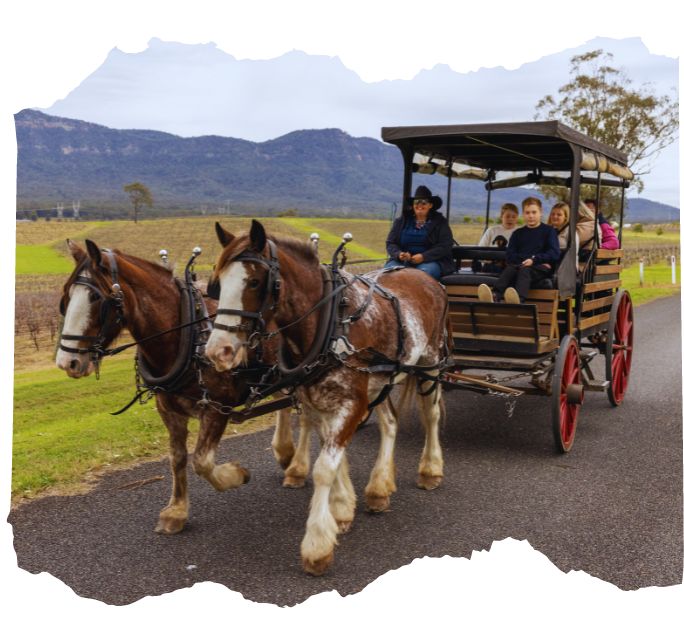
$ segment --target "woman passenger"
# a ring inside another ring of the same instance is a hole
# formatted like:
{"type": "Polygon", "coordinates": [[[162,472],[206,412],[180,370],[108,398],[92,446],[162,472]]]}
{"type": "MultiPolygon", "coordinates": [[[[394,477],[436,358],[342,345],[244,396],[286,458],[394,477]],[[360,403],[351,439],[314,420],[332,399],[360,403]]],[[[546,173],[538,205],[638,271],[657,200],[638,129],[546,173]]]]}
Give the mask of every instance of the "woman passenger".
{"type": "Polygon", "coordinates": [[[452,249],[454,242],[451,230],[445,217],[437,211],[443,205],[440,196],[434,196],[426,186],[421,185],[416,188],[414,197],[409,200],[411,209],[405,209],[401,217],[395,220],[386,240],[386,249],[390,258],[384,266],[386,268],[399,266],[414,267],[425,272],[437,280],[441,277],[454,271],[455,267],[453,262],[452,249]]]}
{"type": "Polygon", "coordinates": [[[569,243],[569,222],[570,210],[568,204],[562,202],[558,202],[551,209],[548,219],[548,224],[552,226],[557,232],[560,249],[562,250],[567,248],[569,243]]]}

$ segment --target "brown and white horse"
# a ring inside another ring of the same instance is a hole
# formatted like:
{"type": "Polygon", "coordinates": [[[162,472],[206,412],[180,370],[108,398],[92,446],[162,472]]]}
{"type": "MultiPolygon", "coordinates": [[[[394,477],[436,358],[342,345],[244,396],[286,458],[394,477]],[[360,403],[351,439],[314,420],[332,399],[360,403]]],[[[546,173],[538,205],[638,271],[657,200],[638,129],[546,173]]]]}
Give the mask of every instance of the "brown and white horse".
{"type": "MultiPolygon", "coordinates": [[[[93,372],[94,366],[89,350],[95,340],[104,348],[111,344],[125,325],[135,340],[141,340],[180,325],[180,292],[169,269],[151,262],[114,250],[116,273],[112,277],[112,263],[92,241],[86,241],[87,252],[69,240],[69,249],[76,262],[76,267],[64,286],[62,301],[64,321],[56,364],[72,378],[81,378],[93,372]],[[115,318],[111,295],[115,283],[120,287],[120,316],[115,318]]],[[[158,411],[170,435],[170,464],[173,477],[172,494],[169,503],[160,513],[156,532],[171,534],[182,530],[188,518],[189,500],[186,476],[188,423],[190,417],[198,417],[200,424],[193,460],[193,469],[220,491],[240,486],[249,480],[249,472],[234,461],[216,466],[215,453],[227,423],[228,415],[210,407],[201,409],[197,402],[202,398],[202,390],[194,377],[176,392],[158,392],[155,397],[158,411]]],[[[303,427],[302,443],[295,456],[288,409],[279,411],[274,441],[274,451],[283,468],[292,465],[286,485],[301,486],[308,470],[308,435],[303,427]]],[[[181,331],[176,330],[139,344],[139,355],[156,376],[163,377],[174,366],[180,346],[181,331]]],[[[225,406],[240,405],[249,393],[246,381],[260,378],[220,373],[210,366],[203,369],[203,380],[211,398],[225,406]]]]}
{"type": "MultiPolygon", "coordinates": [[[[343,273],[348,285],[343,293],[347,316],[357,313],[359,319],[350,323],[347,338],[353,352],[343,362],[331,367],[312,382],[305,382],[295,390],[305,419],[319,434],[322,448],[313,468],[314,492],[301,549],[303,568],[311,574],[322,574],[332,561],[337,534],[348,530],[354,518],[356,497],[349,473],[345,450],[359,424],[367,417],[370,403],[380,395],[392,376],[389,372],[368,373],[360,368],[367,367],[370,352],[384,360],[397,360],[405,366],[425,366],[436,379],[440,360],[447,350],[447,297],[442,285],[420,271],[406,270],[373,274],[384,290],[398,299],[402,320],[401,326],[392,301],[386,295],[370,294],[367,285],[343,273]]],[[[254,339],[254,316],[258,316],[261,327],[276,325],[283,343],[281,355],[291,366],[306,360],[318,333],[322,307],[307,314],[325,295],[325,286],[317,256],[309,244],[288,238],[267,237],[263,226],[254,220],[249,234],[236,237],[217,225],[217,233],[224,249],[214,269],[213,284],[220,284],[219,311],[205,352],[219,371],[232,370],[241,363],[254,339]],[[273,267],[278,270],[278,293],[272,284],[273,267]],[[274,264],[272,241],[277,251],[277,264],[274,264]]],[[[396,490],[393,457],[398,418],[387,400],[376,407],[381,435],[380,449],[365,492],[367,509],[380,512],[388,508],[390,495],[396,490]]],[[[419,465],[418,486],[429,490],[440,485],[443,475],[443,463],[438,431],[442,411],[441,386],[428,380],[422,388],[435,388],[430,394],[414,392],[418,411],[427,436],[419,465]]],[[[392,382],[401,382],[406,376],[401,372],[392,382]]]]}

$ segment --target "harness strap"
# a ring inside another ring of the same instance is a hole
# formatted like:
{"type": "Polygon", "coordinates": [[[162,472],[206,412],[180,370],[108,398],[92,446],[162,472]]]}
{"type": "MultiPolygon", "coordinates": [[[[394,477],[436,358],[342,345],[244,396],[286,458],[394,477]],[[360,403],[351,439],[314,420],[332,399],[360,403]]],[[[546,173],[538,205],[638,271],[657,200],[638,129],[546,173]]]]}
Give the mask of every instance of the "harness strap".
{"type": "MultiPolygon", "coordinates": [[[[260,325],[263,325],[263,318],[261,312],[251,312],[240,310],[218,308],[215,315],[221,315],[238,316],[242,318],[247,318],[259,322],[260,325]]],[[[237,332],[241,331],[248,332],[253,332],[252,326],[245,323],[239,323],[235,325],[228,325],[217,323],[215,322],[213,328],[230,332],[237,332]]]]}

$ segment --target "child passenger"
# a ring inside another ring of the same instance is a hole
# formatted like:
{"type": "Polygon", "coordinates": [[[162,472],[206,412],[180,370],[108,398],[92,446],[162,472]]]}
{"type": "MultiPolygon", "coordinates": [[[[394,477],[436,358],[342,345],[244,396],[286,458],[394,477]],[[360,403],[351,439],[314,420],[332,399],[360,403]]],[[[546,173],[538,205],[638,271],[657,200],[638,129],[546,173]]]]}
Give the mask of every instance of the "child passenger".
{"type": "Polygon", "coordinates": [[[480,246],[490,246],[506,247],[509,240],[516,227],[519,214],[517,206],[511,203],[506,203],[501,207],[500,220],[501,223],[490,227],[484,232],[478,244],[480,246]],[[502,243],[500,238],[504,238],[503,246],[500,244],[502,243]]]}
{"type": "Polygon", "coordinates": [[[512,233],[506,252],[506,267],[493,286],[493,291],[484,283],[479,286],[478,291],[479,300],[485,302],[500,302],[503,298],[508,304],[525,302],[532,284],[552,275],[554,266],[560,258],[560,251],[557,233],[554,228],[541,222],[542,210],[541,201],[535,197],[528,197],[522,202],[523,216],[526,225],[512,233]]]}

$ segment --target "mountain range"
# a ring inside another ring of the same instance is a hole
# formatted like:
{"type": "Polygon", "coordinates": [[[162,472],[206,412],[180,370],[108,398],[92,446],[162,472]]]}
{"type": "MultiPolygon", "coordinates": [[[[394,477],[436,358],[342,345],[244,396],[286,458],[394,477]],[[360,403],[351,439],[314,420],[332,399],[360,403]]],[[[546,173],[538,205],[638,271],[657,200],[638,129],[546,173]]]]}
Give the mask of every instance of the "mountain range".
{"type": "MultiPolygon", "coordinates": [[[[648,83],[658,95],[678,90],[678,59],[652,54],[639,38],[595,38],[575,48],[550,54],[512,70],[499,66],[460,74],[444,63],[421,71],[410,79],[365,82],[338,58],[293,51],[269,60],[238,59],[213,44],[183,44],[152,39],[144,51],[129,54],[114,48],[98,68],[62,99],[41,110],[51,115],[88,121],[119,129],[150,129],[187,137],[216,135],[263,143],[299,130],[338,128],[352,136],[379,139],[381,126],[448,124],[483,122],[531,121],[538,99],[553,93],[570,78],[570,58],[598,48],[613,53],[613,65],[624,69],[636,87],[648,83]]],[[[679,206],[677,147],[673,144],[660,156],[646,182],[645,196],[679,206]]]]}
{"type": "MultiPolygon", "coordinates": [[[[153,130],[118,130],[79,120],[51,116],[28,108],[15,116],[18,151],[17,211],[55,208],[60,203],[81,202],[81,216],[121,216],[128,213],[129,203],[122,186],[139,180],[149,187],[157,205],[145,214],[180,214],[225,211],[238,214],[276,214],[292,208],[300,214],[349,214],[357,216],[385,215],[401,199],[402,163],[399,151],[393,146],[368,137],[353,137],[339,129],[300,130],[260,143],[235,138],[216,136],[183,137],[153,130]]],[[[459,179],[453,186],[453,213],[479,216],[484,213],[486,196],[482,183],[459,179]]],[[[628,200],[631,220],[678,219],[679,209],[640,198],[628,200]]],[[[531,193],[527,189],[493,191],[492,204],[495,210],[506,200],[519,201],[531,193]]],[[[446,199],[444,177],[423,175],[415,178],[446,199]]]]}

